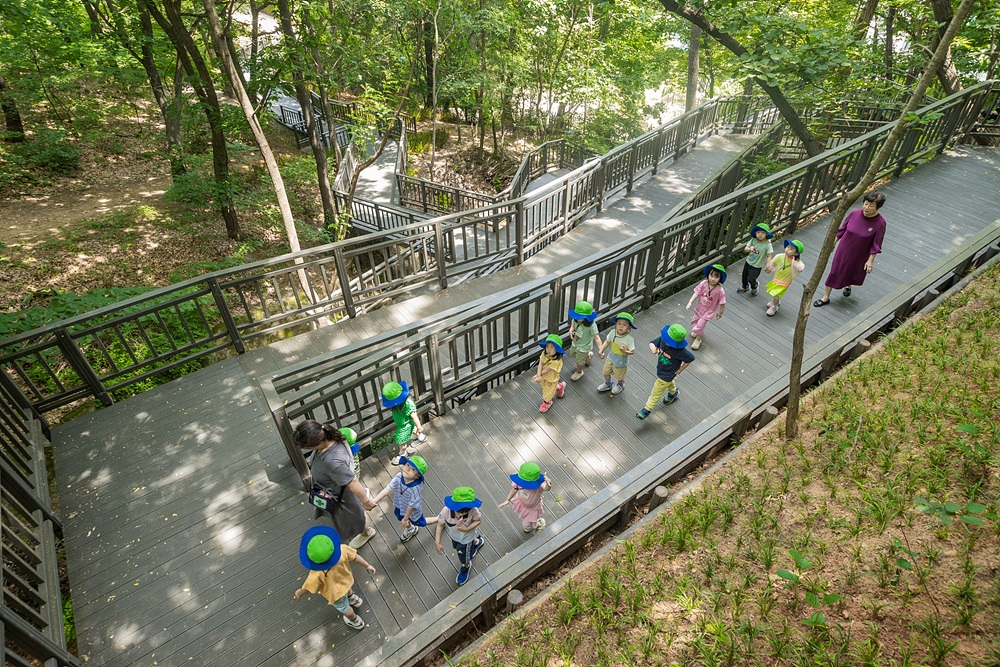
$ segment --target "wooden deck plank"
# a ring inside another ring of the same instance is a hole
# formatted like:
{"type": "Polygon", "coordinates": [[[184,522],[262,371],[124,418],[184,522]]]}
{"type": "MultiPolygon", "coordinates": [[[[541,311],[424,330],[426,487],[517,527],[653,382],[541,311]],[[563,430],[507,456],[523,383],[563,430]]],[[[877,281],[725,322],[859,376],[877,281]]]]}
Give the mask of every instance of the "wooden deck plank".
{"type": "MultiPolygon", "coordinates": [[[[345,627],[321,599],[293,603],[290,596],[305,574],[297,559],[298,537],[312,521],[301,490],[251,379],[265,370],[365,337],[397,323],[409,321],[528,280],[561,252],[557,242],[536,255],[523,271],[473,280],[445,293],[421,293],[360,318],[327,327],[218,364],[54,429],[56,468],[66,523],[67,556],[82,649],[92,663],[119,666],[138,664],[291,665],[314,661],[353,664],[444,597],[462,598],[454,582],[458,564],[448,543],[445,557],[435,554],[431,530],[402,545],[389,499],[371,514],[379,535],[360,551],[380,570],[374,582],[355,567],[369,628],[360,634],[345,627]]],[[[792,286],[775,318],[763,315],[768,296],[736,295],[742,261],[731,264],[726,317],[710,324],[696,362],[678,381],[682,399],[670,406],[659,406],[644,423],[634,419],[655,378],[655,362],[645,346],[663,325],[677,321],[688,327],[687,289],[638,315],[637,354],[630,366],[625,392],[614,398],[595,392],[602,361],[598,359],[546,415],[538,412],[539,388],[526,373],[428,424],[429,441],[420,450],[431,465],[424,494],[425,513],[432,516],[455,485],[473,485],[483,501],[485,548],[477,558],[477,573],[527,539],[514,512],[495,508],[510,488],[508,477],[528,457],[541,463],[557,485],[546,498],[546,513],[554,521],[706,417],[785,361],[803,284],[811,272],[825,218],[795,233],[806,243],[806,273],[792,286]]],[[[888,184],[885,215],[889,225],[885,248],[866,284],[847,299],[836,293],[830,306],[813,310],[806,342],[811,345],[853,318],[996,217],[994,194],[1000,189],[1000,152],[959,149],[888,184]],[[976,191],[956,202],[955,194],[973,184],[976,191]]],[[[395,473],[386,453],[363,462],[362,482],[376,493],[395,473]]],[[[647,189],[663,186],[654,179],[618,201],[615,215],[640,216],[640,201],[657,198],[647,189]]],[[[584,224],[573,241],[585,249],[584,224]]],[[[568,359],[563,376],[567,381],[574,365],[568,359]]]]}

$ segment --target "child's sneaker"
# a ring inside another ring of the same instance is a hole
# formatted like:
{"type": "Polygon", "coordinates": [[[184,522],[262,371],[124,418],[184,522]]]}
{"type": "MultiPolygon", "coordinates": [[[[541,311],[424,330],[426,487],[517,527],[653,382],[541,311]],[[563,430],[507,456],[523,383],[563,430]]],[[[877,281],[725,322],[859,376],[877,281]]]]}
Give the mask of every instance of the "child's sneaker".
{"type": "Polygon", "coordinates": [[[588,354],[585,361],[585,366],[589,367],[594,354],[592,350],[588,353],[588,354]]]}
{"type": "Polygon", "coordinates": [[[623,382],[617,382],[611,390],[611,395],[618,395],[624,390],[624,386],[623,382]]]}
{"type": "Polygon", "coordinates": [[[427,436],[423,433],[418,433],[420,434],[417,434],[416,438],[419,443],[423,443],[427,440],[427,436]]]}
{"type": "Polygon", "coordinates": [[[400,464],[401,455],[397,455],[392,457],[390,461],[391,465],[395,466],[399,466],[400,464]]]}
{"type": "Polygon", "coordinates": [[[351,594],[348,599],[349,603],[351,607],[358,608],[362,606],[363,602],[362,598],[356,594],[351,594]]]}
{"type": "Polygon", "coordinates": [[[692,350],[699,350],[702,342],[702,337],[698,336],[696,336],[692,342],[691,347],[692,350]]]}
{"type": "Polygon", "coordinates": [[[663,400],[663,404],[668,405],[678,399],[679,393],[679,389],[673,393],[668,393],[664,395],[663,400]]]}
{"type": "Polygon", "coordinates": [[[643,420],[647,417],[649,416],[650,412],[647,408],[642,408],[636,415],[637,419],[643,420]]]}
{"type": "Polygon", "coordinates": [[[566,385],[565,381],[561,381],[557,384],[556,393],[556,397],[560,399],[564,397],[566,385]]]}
{"type": "Polygon", "coordinates": [[[411,524],[411,526],[405,529],[402,534],[400,538],[401,542],[406,542],[419,533],[419,527],[411,524]]]}
{"type": "Polygon", "coordinates": [[[361,617],[357,615],[353,621],[344,614],[343,618],[346,625],[351,628],[356,630],[360,630],[364,628],[365,624],[361,617]]]}
{"type": "Polygon", "coordinates": [[[756,287],[752,288],[750,296],[753,297],[757,296],[759,291],[760,290],[756,287]]]}
{"type": "Polygon", "coordinates": [[[470,560],[476,555],[485,542],[484,538],[480,536],[476,538],[473,542],[470,547],[470,551],[469,556],[470,560]]]}
{"type": "Polygon", "coordinates": [[[581,371],[576,371],[570,376],[571,381],[578,381],[583,376],[583,372],[581,371]]]}
{"type": "Polygon", "coordinates": [[[741,286],[736,290],[737,294],[741,294],[746,292],[749,291],[749,287],[745,287],[741,286]]]}
{"type": "Polygon", "coordinates": [[[533,532],[533,528],[534,529],[532,525],[528,524],[529,525],[523,525],[522,528],[524,533],[529,533],[533,532]]]}
{"type": "Polygon", "coordinates": [[[774,316],[778,309],[778,306],[772,303],[769,303],[766,313],[767,316],[774,316]]]}
{"type": "Polygon", "coordinates": [[[552,401],[543,401],[540,406],[539,408],[540,412],[544,413],[548,411],[552,405],[552,401]]]}
{"type": "Polygon", "coordinates": [[[471,565],[468,564],[461,567],[456,578],[456,583],[461,586],[465,584],[469,577],[471,570],[471,565]]]}
{"type": "Polygon", "coordinates": [[[546,526],[546,520],[543,518],[539,518],[534,529],[534,532],[537,533],[541,530],[546,526]]]}
{"type": "Polygon", "coordinates": [[[598,385],[597,390],[599,392],[607,392],[612,390],[613,384],[612,382],[603,382],[598,385]]]}

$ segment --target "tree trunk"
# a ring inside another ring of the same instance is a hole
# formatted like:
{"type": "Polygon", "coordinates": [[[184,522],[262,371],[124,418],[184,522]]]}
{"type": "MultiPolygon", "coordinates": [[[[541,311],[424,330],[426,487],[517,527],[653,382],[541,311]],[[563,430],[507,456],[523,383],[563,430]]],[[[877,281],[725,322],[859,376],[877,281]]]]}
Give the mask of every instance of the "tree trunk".
{"type": "Polygon", "coordinates": [[[432,106],[432,98],[434,87],[433,74],[434,68],[434,53],[435,43],[433,36],[435,27],[430,21],[424,20],[421,33],[423,41],[424,51],[425,79],[425,89],[424,104],[425,108],[432,106]]]}
{"type": "Polygon", "coordinates": [[[90,24],[90,36],[92,40],[96,40],[101,35],[101,21],[99,12],[95,4],[94,0],[82,0],[82,3],[88,16],[90,24]]]}
{"type": "MultiPolygon", "coordinates": [[[[932,52],[936,52],[941,39],[953,18],[951,0],[930,0],[935,21],[940,25],[930,48],[932,52]]],[[[938,78],[947,96],[962,90],[961,82],[951,57],[950,44],[937,73],[938,78]]]]}
{"type": "Polygon", "coordinates": [[[436,68],[438,57],[439,42],[438,17],[443,2],[439,0],[433,18],[433,39],[430,66],[431,106],[432,108],[432,132],[431,153],[428,179],[433,181],[436,155],[437,113],[437,101],[436,68]]]}
{"type": "Polygon", "coordinates": [[[866,0],[864,7],[861,10],[855,23],[855,27],[854,36],[856,41],[860,41],[865,38],[871,22],[875,15],[878,4],[878,0],[866,0]]]}
{"type": "MultiPolygon", "coordinates": [[[[245,90],[241,71],[237,68],[225,40],[220,20],[213,0],[203,0],[216,51],[220,57],[223,71],[231,84],[260,150],[273,185],[288,238],[291,251],[298,252],[300,247],[290,206],[277,163],[255,112],[254,107],[245,90]]],[[[304,270],[300,269],[298,273],[304,293],[312,295],[304,270]]],[[[302,263],[299,258],[295,263],[302,263]]]]}
{"type": "Polygon", "coordinates": [[[893,40],[894,36],[893,32],[895,15],[895,7],[890,6],[887,12],[885,20],[885,30],[884,61],[885,75],[888,80],[893,80],[893,40]]]}
{"type": "MultiPolygon", "coordinates": [[[[315,116],[310,93],[306,87],[303,71],[304,63],[298,48],[293,26],[289,0],[278,0],[281,28],[287,47],[291,63],[293,84],[303,115],[317,169],[318,183],[322,204],[325,228],[335,224],[336,214],[333,195],[330,183],[326,149],[315,116]]],[[[332,126],[332,119],[328,116],[326,120],[332,139],[336,141],[332,126]]]]}
{"type": "MultiPolygon", "coordinates": [[[[810,132],[793,107],[778,88],[770,85],[763,79],[755,77],[755,82],[770,98],[795,135],[802,143],[810,158],[823,152],[823,148],[810,132]]],[[[687,20],[700,28],[717,42],[739,57],[749,51],[733,37],[709,21],[701,12],[693,10],[689,5],[681,6],[677,0],[659,0],[666,11],[687,20]]]]}
{"type": "Polygon", "coordinates": [[[891,153],[899,138],[907,128],[907,116],[917,109],[931,81],[944,62],[952,41],[971,10],[975,0],[962,0],[925,70],[900,115],[900,119],[893,128],[857,185],[842,197],[833,215],[817,258],[815,269],[804,288],[794,334],[789,377],[789,393],[786,416],[785,437],[789,439],[797,438],[799,431],[798,421],[800,406],[802,363],[804,355],[805,334],[813,297],[824,273],[836,240],[836,233],[850,206],[874,181],[879,171],[891,153]]]}
{"type": "Polygon", "coordinates": [[[14,143],[25,142],[25,137],[23,125],[16,102],[11,94],[4,78],[0,74],[0,107],[4,116],[6,132],[4,136],[4,141],[14,143]]]}
{"type": "MultiPolygon", "coordinates": [[[[171,173],[173,177],[185,173],[186,169],[181,154],[181,123],[180,115],[174,113],[175,108],[165,91],[156,64],[152,46],[154,38],[152,22],[144,0],[137,0],[136,4],[143,36],[139,59],[149,79],[155,101],[164,119],[167,144],[167,150],[171,165],[171,173]]],[[[179,66],[175,68],[175,95],[182,88],[176,84],[176,80],[181,71],[179,66]]],[[[125,34],[121,37],[127,40],[129,35],[125,34]]]]}
{"type": "Polygon", "coordinates": [[[698,26],[692,23],[690,30],[690,38],[688,50],[687,83],[685,105],[685,113],[696,107],[699,73],[699,53],[701,30],[698,26]]]}
{"type": "Polygon", "coordinates": [[[203,106],[210,127],[214,175],[217,187],[215,197],[219,212],[225,223],[229,239],[240,240],[243,236],[232,198],[229,174],[229,160],[222,123],[220,103],[210,72],[192,36],[183,22],[179,0],[163,0],[163,13],[151,1],[146,4],[152,16],[174,45],[188,75],[192,77],[193,86],[203,106]]]}

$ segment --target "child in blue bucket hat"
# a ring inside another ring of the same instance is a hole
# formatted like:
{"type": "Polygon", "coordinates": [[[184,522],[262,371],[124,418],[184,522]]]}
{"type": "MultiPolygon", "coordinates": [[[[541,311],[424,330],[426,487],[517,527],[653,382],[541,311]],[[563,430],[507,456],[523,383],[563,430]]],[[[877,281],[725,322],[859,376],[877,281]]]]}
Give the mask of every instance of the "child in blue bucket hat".
{"type": "Polygon", "coordinates": [[[759,223],[750,228],[750,237],[744,249],[748,254],[742,270],[741,285],[737,290],[737,295],[750,291],[750,296],[757,296],[759,288],[758,279],[763,268],[770,264],[774,249],[770,241],[774,236],[767,224],[759,223]]]}
{"type": "Polygon", "coordinates": [[[583,376],[585,367],[590,365],[593,355],[593,348],[595,344],[600,348],[601,340],[595,323],[598,313],[588,301],[579,301],[574,308],[569,310],[570,324],[569,334],[571,341],[569,353],[570,357],[576,364],[575,372],[570,377],[570,381],[577,381],[583,376]]]}
{"type": "Polygon", "coordinates": [[[410,444],[415,432],[417,442],[422,443],[426,441],[415,403],[410,396],[410,389],[406,381],[388,382],[382,389],[382,407],[391,410],[391,416],[396,427],[394,442],[397,448],[397,453],[392,459],[392,465],[399,465],[399,457],[406,455],[417,454],[416,446],[410,444]]]}
{"type": "Polygon", "coordinates": [[[536,533],[546,526],[546,520],[541,516],[544,512],[542,497],[544,492],[550,489],[551,485],[537,463],[533,462],[525,462],[520,467],[518,473],[510,475],[512,487],[505,500],[498,505],[498,510],[510,504],[522,520],[522,528],[525,533],[536,533]]]}
{"type": "Polygon", "coordinates": [[[615,327],[607,336],[599,348],[599,356],[603,359],[607,357],[603,369],[604,381],[596,387],[598,392],[610,392],[612,396],[619,394],[624,390],[624,380],[628,369],[629,357],[635,353],[634,339],[631,332],[636,329],[633,315],[627,312],[621,312],[608,320],[615,327]],[[618,381],[613,383],[612,377],[618,381]]]}
{"type": "Polygon", "coordinates": [[[542,387],[542,402],[539,408],[540,412],[545,413],[551,408],[554,397],[563,398],[566,385],[560,378],[563,361],[562,357],[564,353],[562,337],[556,334],[550,334],[545,340],[539,343],[543,350],[540,356],[536,373],[531,379],[535,382],[540,383],[542,387]]]}
{"type": "Polygon", "coordinates": [[[310,572],[301,588],[297,589],[294,594],[295,600],[300,600],[306,593],[321,594],[343,617],[345,624],[352,629],[359,630],[365,628],[365,623],[354,610],[363,604],[363,600],[353,592],[354,578],[349,564],[354,560],[373,576],[377,573],[375,567],[370,564],[351,547],[343,544],[337,531],[330,526],[316,526],[306,531],[300,542],[300,562],[310,572]]]}
{"type": "Polygon", "coordinates": [[[416,535],[420,528],[437,522],[436,516],[429,519],[424,517],[422,509],[422,492],[428,465],[422,457],[415,455],[411,457],[401,457],[399,465],[403,469],[394,476],[387,486],[372,499],[377,503],[391,493],[394,493],[394,513],[404,529],[400,538],[401,542],[406,542],[416,535]]]}
{"type": "Polygon", "coordinates": [[[687,348],[687,330],[680,324],[673,324],[662,329],[659,336],[648,344],[650,351],[657,355],[657,364],[656,368],[657,378],[645,406],[635,415],[639,420],[646,419],[662,395],[664,404],[669,404],[675,401],[680,393],[674,380],[696,359],[687,348]]]}
{"type": "Polygon", "coordinates": [[[727,274],[724,266],[720,264],[714,264],[704,268],[705,279],[696,286],[686,308],[690,311],[692,304],[696,306],[691,320],[693,340],[691,346],[691,350],[698,350],[701,345],[705,327],[710,320],[722,318],[725,310],[726,298],[723,286],[726,280],[727,274]]]}
{"type": "Polygon", "coordinates": [[[459,586],[466,583],[471,572],[472,560],[485,541],[483,537],[476,532],[482,521],[482,515],[479,509],[482,504],[471,487],[456,487],[451,496],[446,496],[444,500],[445,506],[438,515],[435,543],[437,554],[445,554],[440,540],[446,530],[457,553],[460,566],[456,581],[459,586]]]}

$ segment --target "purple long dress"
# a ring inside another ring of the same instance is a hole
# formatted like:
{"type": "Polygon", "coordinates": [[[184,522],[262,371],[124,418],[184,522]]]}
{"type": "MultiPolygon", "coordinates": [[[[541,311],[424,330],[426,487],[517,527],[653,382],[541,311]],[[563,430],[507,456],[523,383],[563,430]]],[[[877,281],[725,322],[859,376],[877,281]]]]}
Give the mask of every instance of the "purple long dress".
{"type": "Polygon", "coordinates": [[[869,256],[880,253],[886,227],[885,219],[879,214],[867,219],[861,209],[856,209],[846,216],[837,233],[838,244],[835,251],[830,272],[824,285],[833,289],[841,289],[852,285],[859,286],[863,284],[867,274],[864,268],[869,256]]]}

